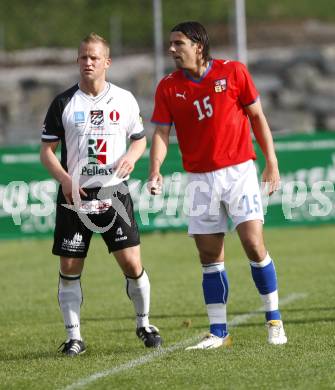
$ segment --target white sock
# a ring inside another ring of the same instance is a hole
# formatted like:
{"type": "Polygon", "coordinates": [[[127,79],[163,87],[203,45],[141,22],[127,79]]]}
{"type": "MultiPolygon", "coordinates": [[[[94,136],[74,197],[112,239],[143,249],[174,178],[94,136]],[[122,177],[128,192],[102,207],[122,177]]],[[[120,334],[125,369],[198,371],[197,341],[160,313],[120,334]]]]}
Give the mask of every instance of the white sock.
{"type": "Polygon", "coordinates": [[[59,303],[61,311],[63,316],[65,328],[67,332],[68,339],[74,339],[81,340],[80,327],[80,308],[82,301],[82,293],[80,281],[80,275],[65,275],[60,273],[59,281],[58,296],[59,303]]]}
{"type": "Polygon", "coordinates": [[[279,301],[278,296],[278,290],[268,294],[263,294],[265,295],[260,294],[260,296],[263,302],[265,312],[270,312],[278,310],[279,305],[278,302],[279,301]]]}
{"type": "Polygon", "coordinates": [[[133,302],[136,314],[136,318],[137,328],[141,327],[145,327],[149,326],[149,319],[150,297],[150,284],[148,276],[143,268],[142,274],[137,278],[131,278],[126,276],[126,287],[127,293],[129,297],[133,302]]]}

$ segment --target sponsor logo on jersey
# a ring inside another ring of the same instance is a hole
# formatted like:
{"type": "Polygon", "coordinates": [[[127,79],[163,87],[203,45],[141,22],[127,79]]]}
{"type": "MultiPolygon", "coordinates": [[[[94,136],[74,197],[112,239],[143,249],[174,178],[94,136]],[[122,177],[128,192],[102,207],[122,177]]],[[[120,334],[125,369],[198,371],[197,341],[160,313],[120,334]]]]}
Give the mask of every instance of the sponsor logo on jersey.
{"type": "Polygon", "coordinates": [[[114,124],[119,121],[120,115],[118,111],[114,110],[112,111],[111,111],[109,116],[111,120],[113,123],[114,124]]]}
{"type": "Polygon", "coordinates": [[[81,123],[85,122],[85,113],[82,111],[75,111],[74,114],[74,118],[76,125],[77,123],[81,123]]]}
{"type": "Polygon", "coordinates": [[[64,238],[62,244],[62,249],[67,251],[74,252],[80,251],[83,252],[85,248],[85,244],[86,243],[82,242],[83,236],[79,233],[75,233],[73,239],[68,239],[64,238]]]}
{"type": "Polygon", "coordinates": [[[81,175],[91,176],[100,175],[106,176],[108,175],[112,175],[114,171],[113,170],[112,168],[103,168],[98,166],[100,165],[87,164],[89,165],[84,166],[81,171],[81,175]]]}
{"type": "Polygon", "coordinates": [[[76,128],[79,128],[84,126],[85,122],[85,115],[84,111],[75,111],[74,114],[74,124],[76,128]]]}
{"type": "Polygon", "coordinates": [[[214,86],[215,92],[219,93],[225,91],[227,88],[227,79],[225,78],[223,79],[217,80],[214,82],[214,86]]]}
{"type": "Polygon", "coordinates": [[[90,118],[91,128],[95,130],[101,130],[104,126],[104,119],[103,110],[91,110],[90,113],[90,118]]]}
{"type": "Polygon", "coordinates": [[[106,139],[98,138],[91,138],[93,139],[88,139],[88,155],[89,163],[94,164],[101,164],[105,165],[106,164],[107,154],[107,141],[106,139]]]}

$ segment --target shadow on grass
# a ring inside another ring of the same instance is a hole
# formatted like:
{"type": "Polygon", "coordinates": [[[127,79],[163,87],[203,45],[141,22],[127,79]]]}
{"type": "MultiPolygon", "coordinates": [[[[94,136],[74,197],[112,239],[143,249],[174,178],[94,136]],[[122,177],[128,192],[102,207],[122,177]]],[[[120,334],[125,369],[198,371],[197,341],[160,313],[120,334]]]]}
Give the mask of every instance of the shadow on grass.
{"type": "MultiPolygon", "coordinates": [[[[207,313],[205,307],[202,312],[194,313],[181,313],[159,314],[154,314],[150,315],[150,319],[164,319],[183,318],[181,319],[190,318],[207,318],[207,313]]],[[[105,321],[112,322],[126,320],[134,320],[134,316],[116,316],[112,315],[110,316],[92,317],[82,316],[82,323],[88,322],[105,321]]],[[[326,311],[335,312],[335,307],[318,307],[296,308],[291,308],[293,309],[283,307],[285,308],[280,308],[281,313],[290,312],[307,312],[311,313],[321,311],[326,311]]],[[[241,311],[229,310],[228,314],[231,319],[234,316],[245,315],[250,314],[250,311],[241,311]]],[[[259,314],[263,314],[260,311],[259,314]]]]}
{"type": "MultiPolygon", "coordinates": [[[[299,325],[300,324],[305,325],[303,324],[323,323],[327,322],[328,323],[333,323],[335,320],[335,318],[326,318],[328,319],[320,318],[314,318],[316,319],[296,320],[286,320],[284,321],[284,325],[293,324],[299,325]]],[[[262,326],[266,325],[264,321],[260,321],[256,322],[255,320],[253,321],[248,321],[247,323],[243,323],[233,327],[245,328],[249,328],[247,327],[253,328],[262,326]]],[[[208,328],[208,323],[204,324],[190,325],[189,329],[197,329],[202,330],[206,329],[207,326],[208,328]]]]}
{"type": "MultiPolygon", "coordinates": [[[[283,317],[285,324],[306,324],[328,322],[334,322],[335,318],[334,316],[327,318],[322,317],[312,318],[298,319],[290,318],[289,313],[293,313],[308,312],[311,316],[311,313],[324,312],[335,312],[335,307],[309,307],[307,308],[302,308],[288,309],[284,308],[280,310],[284,315],[283,317]]],[[[151,315],[151,322],[155,323],[156,318],[158,320],[170,319],[171,320],[175,319],[180,321],[180,327],[186,326],[185,325],[184,321],[197,319],[205,321],[205,325],[191,325],[189,326],[195,329],[201,329],[205,326],[206,327],[208,322],[207,318],[207,314],[204,307],[203,313],[172,313],[168,315],[164,314],[151,315]]],[[[112,323],[117,321],[134,320],[134,316],[120,316],[114,317],[84,317],[82,320],[82,324],[93,322],[108,322],[112,323]]],[[[254,319],[250,320],[237,326],[241,327],[255,327],[264,324],[263,316],[263,312],[254,312],[253,315],[261,316],[261,320],[254,319]]],[[[120,326],[109,329],[109,333],[127,333],[135,331],[133,327],[120,326]]],[[[229,311],[228,314],[230,320],[237,316],[250,314],[250,312],[234,311],[229,311]]],[[[160,325],[159,329],[169,329],[169,325],[160,325]]]]}
{"type": "Polygon", "coordinates": [[[335,313],[335,307],[308,307],[306,308],[297,308],[285,309],[287,308],[280,309],[282,313],[283,312],[303,312],[307,311],[313,313],[311,312],[324,311],[334,311],[335,313]]]}
{"type": "Polygon", "coordinates": [[[58,354],[57,353],[57,347],[55,350],[42,352],[28,352],[24,353],[12,354],[7,355],[6,353],[0,352],[0,362],[19,361],[30,361],[39,360],[43,359],[43,360],[47,359],[54,360],[58,358],[62,358],[63,357],[58,354]]]}
{"type": "MultiPolygon", "coordinates": [[[[110,342],[110,346],[102,346],[93,342],[87,344],[87,352],[79,357],[72,358],[57,352],[57,347],[49,351],[41,352],[19,352],[15,354],[12,353],[8,355],[2,351],[0,351],[0,362],[30,361],[28,362],[43,360],[44,363],[47,360],[54,362],[68,361],[75,364],[78,358],[81,359],[85,359],[109,357],[124,355],[133,355],[137,353],[141,356],[142,352],[142,345],[138,344],[138,340],[134,338],[134,342],[132,346],[122,345],[113,345],[112,341],[110,342]]],[[[149,351],[143,347],[143,351],[149,351]]]]}
{"type": "MultiPolygon", "coordinates": [[[[207,314],[204,308],[204,313],[195,313],[191,314],[191,313],[187,314],[187,313],[182,314],[178,313],[179,314],[172,313],[168,315],[162,314],[154,315],[150,315],[150,319],[163,319],[184,318],[196,318],[207,317],[207,314]]],[[[109,317],[82,317],[82,323],[86,322],[97,321],[107,321],[112,322],[125,320],[129,320],[133,321],[134,320],[134,316],[113,316],[109,317]]]]}
{"type": "MultiPolygon", "coordinates": [[[[323,323],[327,322],[332,323],[335,321],[335,317],[331,318],[316,318],[296,319],[290,319],[284,318],[284,325],[293,324],[306,324],[319,323],[323,323]]],[[[254,320],[252,321],[248,321],[248,322],[237,325],[237,327],[257,327],[265,324],[264,321],[258,321],[254,320]]]]}

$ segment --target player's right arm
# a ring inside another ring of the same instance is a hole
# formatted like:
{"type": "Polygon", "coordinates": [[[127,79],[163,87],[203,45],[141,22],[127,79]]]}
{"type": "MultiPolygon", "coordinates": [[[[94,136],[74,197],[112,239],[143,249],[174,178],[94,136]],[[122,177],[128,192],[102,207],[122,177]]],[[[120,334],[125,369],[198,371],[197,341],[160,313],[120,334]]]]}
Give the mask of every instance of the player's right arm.
{"type": "MultiPolygon", "coordinates": [[[[64,108],[64,102],[59,94],[52,102],[47,112],[43,127],[41,139],[40,158],[41,162],[49,172],[61,185],[63,194],[67,203],[69,204],[73,204],[72,189],[72,179],[66,170],[65,170],[55,154],[60,140],[61,140],[64,135],[64,128],[62,120],[62,116],[64,108]]],[[[80,187],[79,193],[85,196],[86,194],[80,187]]]]}
{"type": "MultiPolygon", "coordinates": [[[[41,162],[46,168],[53,177],[61,184],[63,193],[66,201],[69,204],[73,204],[72,189],[72,179],[70,175],[65,171],[57,157],[55,153],[56,152],[59,141],[53,142],[42,142],[40,150],[40,158],[41,162]]],[[[79,189],[79,191],[82,195],[86,195],[82,189],[79,189]]]]}
{"type": "Polygon", "coordinates": [[[162,190],[163,181],[163,177],[160,173],[160,168],[167,154],[168,147],[169,143],[169,138],[171,127],[170,125],[156,125],[155,131],[152,138],[152,143],[150,153],[150,168],[148,188],[150,193],[154,195],[160,194],[162,190]]]}
{"type": "Polygon", "coordinates": [[[53,177],[61,184],[64,196],[68,204],[74,203],[72,201],[72,181],[70,175],[65,171],[60,162],[55,154],[59,143],[58,141],[54,142],[42,142],[40,150],[40,159],[42,164],[44,165],[51,175],[53,177]]]}

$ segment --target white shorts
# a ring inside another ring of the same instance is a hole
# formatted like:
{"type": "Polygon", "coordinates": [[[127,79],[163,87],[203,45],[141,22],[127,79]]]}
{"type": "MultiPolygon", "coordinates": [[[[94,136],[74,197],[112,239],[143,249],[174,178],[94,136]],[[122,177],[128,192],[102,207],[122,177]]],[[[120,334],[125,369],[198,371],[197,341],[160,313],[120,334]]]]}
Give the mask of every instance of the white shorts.
{"type": "Polygon", "coordinates": [[[259,220],[264,221],[262,202],[255,165],[252,159],[246,162],[207,173],[188,173],[188,185],[187,189],[189,205],[189,223],[188,232],[190,235],[197,234],[210,234],[224,232],[229,230],[228,222],[230,217],[232,222],[233,228],[243,222],[251,220],[259,220]]]}

